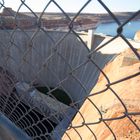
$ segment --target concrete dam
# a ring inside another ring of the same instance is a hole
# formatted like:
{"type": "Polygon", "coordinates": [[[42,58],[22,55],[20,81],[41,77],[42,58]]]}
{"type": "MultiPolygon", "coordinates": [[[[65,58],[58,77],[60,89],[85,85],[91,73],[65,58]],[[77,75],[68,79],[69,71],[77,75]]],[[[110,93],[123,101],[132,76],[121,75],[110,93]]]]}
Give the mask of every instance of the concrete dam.
{"type": "MultiPolygon", "coordinates": [[[[15,30],[0,31],[0,56],[1,78],[0,82],[2,83],[0,88],[5,92],[0,94],[0,108],[2,113],[14,123],[15,127],[14,130],[20,133],[26,132],[26,134],[22,134],[26,139],[30,139],[30,137],[34,137],[34,139],[38,140],[40,135],[45,134],[40,138],[43,140],[48,139],[59,140],[62,136],[76,113],[84,102],[97,82],[99,74],[107,63],[113,61],[115,57],[129,47],[119,36],[116,40],[106,45],[106,47],[101,47],[113,38],[111,37],[98,35],[94,35],[93,38],[92,46],[88,48],[85,41],[84,43],[78,34],[79,33],[62,32],[38,30],[26,30],[22,31],[17,29],[15,30]],[[35,88],[35,84],[41,87],[45,86],[49,88],[47,92],[50,93],[57,89],[65,91],[65,92],[71,101],[70,105],[66,105],[58,101],[54,97],[53,99],[47,96],[40,94],[35,88]]],[[[12,126],[2,115],[0,119],[4,119],[6,124],[11,126],[6,128],[13,134],[15,135],[15,139],[19,139],[19,135],[11,131],[12,126]]],[[[132,41],[131,42],[135,48],[139,48],[139,43],[132,41]]]]}

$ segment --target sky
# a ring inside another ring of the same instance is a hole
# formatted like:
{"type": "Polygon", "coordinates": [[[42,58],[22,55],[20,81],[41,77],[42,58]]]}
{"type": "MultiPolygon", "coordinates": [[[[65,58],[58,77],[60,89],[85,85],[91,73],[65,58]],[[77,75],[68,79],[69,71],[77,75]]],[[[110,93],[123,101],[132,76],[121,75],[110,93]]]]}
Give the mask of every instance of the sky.
{"type": "MultiPolygon", "coordinates": [[[[134,11],[140,10],[140,0],[102,0],[109,8],[111,11],[116,12],[134,11]]],[[[7,7],[11,7],[13,10],[17,11],[21,3],[21,1],[25,1],[26,4],[35,12],[39,12],[43,11],[43,10],[47,4],[50,0],[5,0],[0,0],[1,4],[4,1],[4,5],[7,7]]],[[[55,0],[61,7],[65,12],[78,12],[80,9],[88,0],[55,0]]],[[[85,13],[104,13],[107,11],[99,4],[98,0],[91,0],[91,1],[82,12],[85,13]]],[[[47,9],[44,11],[49,12],[61,12],[53,2],[51,2],[47,9]]],[[[25,7],[27,6],[22,5],[22,6],[20,9],[21,12],[30,11],[25,7]]]]}

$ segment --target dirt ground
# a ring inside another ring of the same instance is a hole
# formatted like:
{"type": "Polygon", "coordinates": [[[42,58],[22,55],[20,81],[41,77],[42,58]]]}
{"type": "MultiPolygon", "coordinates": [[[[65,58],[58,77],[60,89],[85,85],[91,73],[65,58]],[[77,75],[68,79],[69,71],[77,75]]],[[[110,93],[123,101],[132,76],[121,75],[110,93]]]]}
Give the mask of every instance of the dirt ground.
{"type": "Polygon", "coordinates": [[[84,140],[92,140],[96,139],[103,140],[113,140],[116,138],[118,140],[139,140],[140,138],[139,126],[140,126],[140,115],[129,115],[129,113],[140,113],[140,89],[139,91],[140,86],[140,61],[135,61],[137,58],[134,57],[134,53],[129,49],[122,53],[117,56],[113,61],[106,65],[103,70],[106,74],[106,78],[103,74],[100,74],[98,81],[96,85],[93,89],[90,94],[94,96],[87,98],[80,110],[80,113],[77,114],[72,123],[72,126],[63,137],[63,140],[69,140],[69,138],[79,140],[83,139],[84,140]],[[134,77],[115,84],[115,82],[119,80],[137,73],[139,73],[138,75],[134,77]],[[124,62],[125,57],[132,59],[131,63],[124,62]],[[93,95],[96,93],[103,90],[105,91],[99,94],[93,95]],[[103,119],[113,119],[109,121],[103,121],[103,119]],[[82,124],[87,123],[91,125],[84,125],[82,124]],[[110,85],[109,83],[114,83],[114,84],[110,85]],[[93,105],[95,103],[96,107],[93,105]],[[114,132],[115,137],[113,135],[114,132]],[[75,127],[80,126],[82,127],[75,127]],[[81,116],[82,113],[82,118],[81,116]]]}

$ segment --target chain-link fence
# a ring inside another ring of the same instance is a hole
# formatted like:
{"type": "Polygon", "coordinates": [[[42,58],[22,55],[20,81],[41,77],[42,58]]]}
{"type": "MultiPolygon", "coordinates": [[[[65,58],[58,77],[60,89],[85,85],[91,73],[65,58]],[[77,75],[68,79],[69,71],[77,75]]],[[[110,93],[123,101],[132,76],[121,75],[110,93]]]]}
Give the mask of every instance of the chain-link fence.
{"type": "Polygon", "coordinates": [[[78,12],[74,14],[66,13],[61,7],[59,2],[53,0],[47,1],[45,7],[41,13],[36,12],[28,5],[26,0],[19,0],[20,4],[17,11],[14,11],[5,5],[6,0],[2,0],[0,3],[1,10],[0,31],[0,111],[12,122],[32,139],[37,140],[91,140],[96,139],[103,140],[124,139],[140,140],[140,103],[140,94],[139,90],[140,84],[140,43],[134,41],[126,38],[123,33],[123,29],[129,21],[139,19],[140,11],[130,13],[126,16],[122,16],[121,19],[107,7],[103,0],[97,0],[101,7],[108,13],[103,17],[99,15],[91,21],[85,17],[82,11],[89,5],[92,0],[85,0],[84,4],[78,12]],[[86,33],[78,32],[81,30],[86,30],[89,28],[95,28],[99,22],[107,19],[116,23],[118,26],[115,37],[95,35],[88,38],[86,33]],[[49,15],[46,11],[51,4],[55,5],[61,12],[56,14],[52,13],[49,15]],[[20,12],[23,6],[29,11],[27,12],[20,12]],[[87,37],[86,42],[84,37],[87,37]]]}

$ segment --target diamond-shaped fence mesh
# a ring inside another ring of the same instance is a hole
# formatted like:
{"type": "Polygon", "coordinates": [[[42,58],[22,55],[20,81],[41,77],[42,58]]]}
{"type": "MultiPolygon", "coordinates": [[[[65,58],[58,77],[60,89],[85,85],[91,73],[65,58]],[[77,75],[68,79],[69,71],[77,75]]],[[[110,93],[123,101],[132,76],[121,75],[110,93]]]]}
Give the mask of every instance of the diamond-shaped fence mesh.
{"type": "Polygon", "coordinates": [[[27,134],[30,139],[37,140],[92,140],[96,139],[103,140],[126,139],[133,140],[140,139],[140,78],[140,43],[126,38],[123,33],[123,27],[133,20],[137,20],[140,15],[140,10],[121,17],[121,19],[107,7],[103,0],[97,0],[100,5],[107,13],[102,18],[102,15],[95,16],[95,20],[90,21],[82,12],[90,3],[93,0],[85,0],[85,3],[77,13],[73,14],[65,12],[58,2],[53,0],[47,1],[42,12],[35,12],[26,0],[18,0],[20,4],[17,11],[7,8],[6,0],[2,0],[0,3],[1,12],[0,17],[0,78],[0,112],[17,127],[27,134]],[[91,35],[94,37],[89,37],[89,33],[79,31],[95,28],[102,20],[114,21],[117,25],[116,34],[114,37],[109,36],[91,35]],[[58,8],[61,13],[48,13],[47,10],[51,4],[58,8]],[[26,8],[29,12],[21,12],[22,7],[26,8]],[[89,41],[91,45],[89,47],[89,41]]]}

